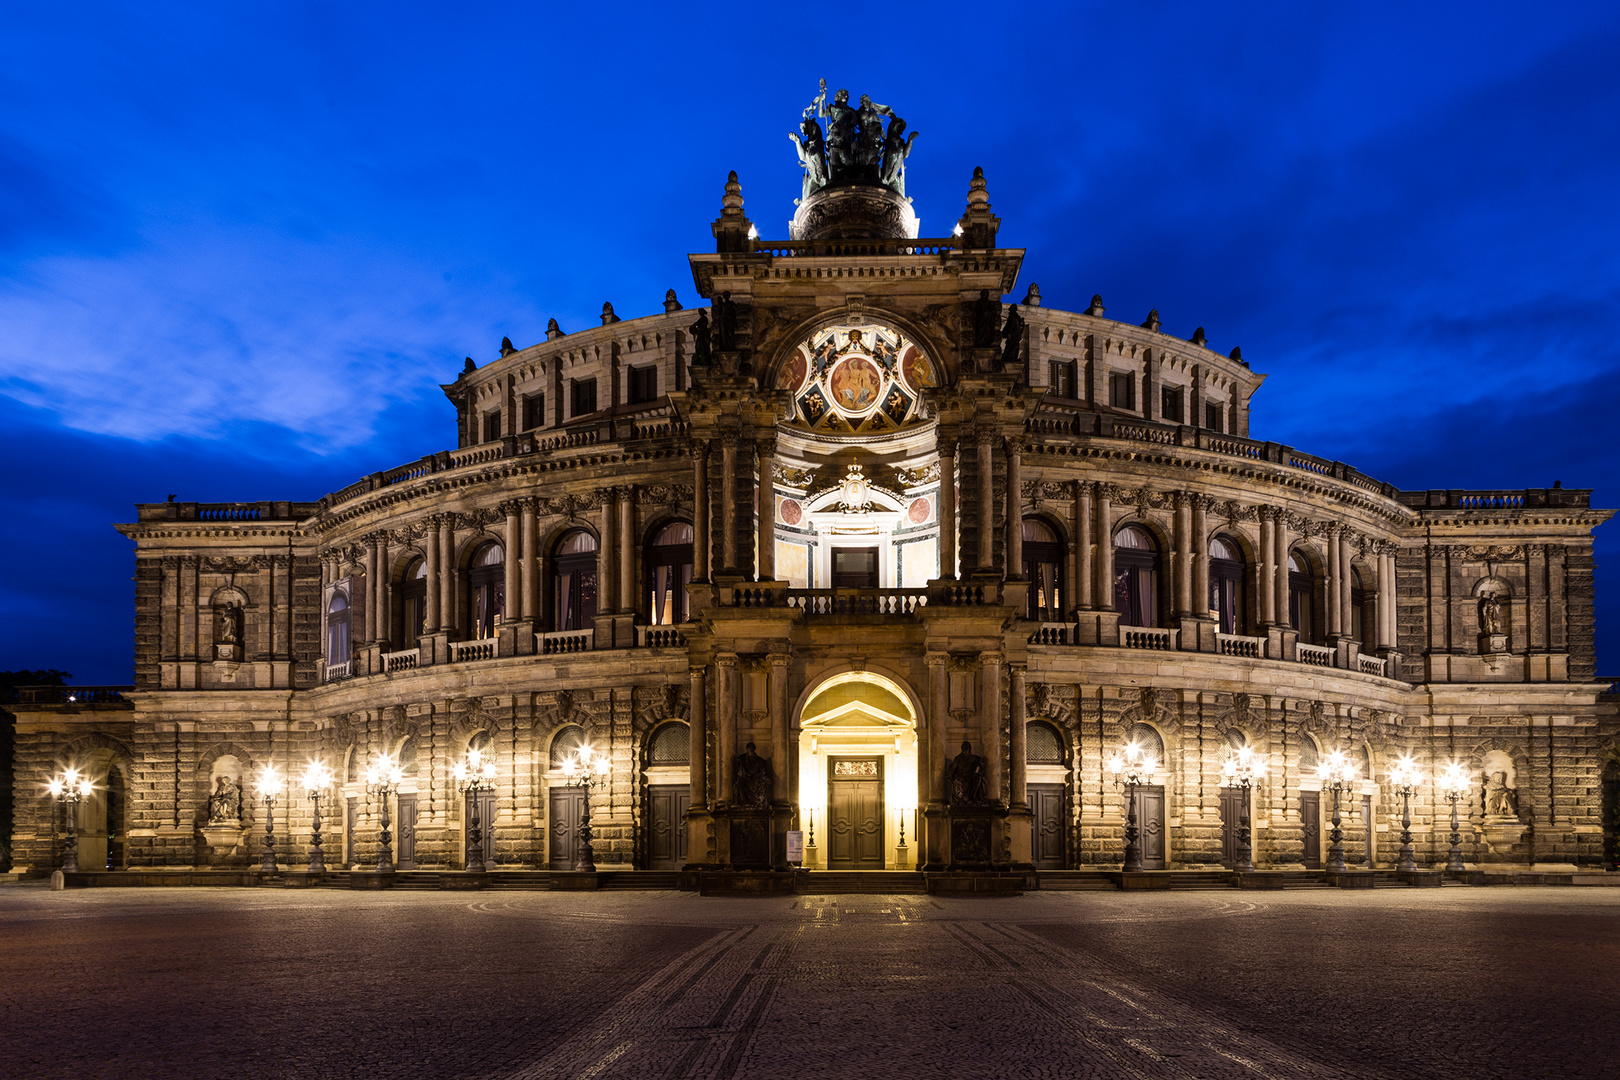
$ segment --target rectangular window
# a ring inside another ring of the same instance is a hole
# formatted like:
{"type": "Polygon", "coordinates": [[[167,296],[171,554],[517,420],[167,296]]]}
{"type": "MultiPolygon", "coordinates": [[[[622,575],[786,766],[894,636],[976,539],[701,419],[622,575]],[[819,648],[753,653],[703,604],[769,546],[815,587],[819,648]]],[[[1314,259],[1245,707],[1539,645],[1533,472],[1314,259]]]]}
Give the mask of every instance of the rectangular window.
{"type": "Polygon", "coordinates": [[[531,430],[545,427],[545,403],[543,394],[525,395],[522,401],[523,430],[531,430]]]}
{"type": "Polygon", "coordinates": [[[1109,378],[1110,406],[1117,408],[1131,410],[1135,410],[1135,378],[1133,374],[1127,373],[1112,373],[1109,378]]]}
{"type": "Polygon", "coordinates": [[[596,379],[587,379],[573,380],[571,386],[572,401],[571,416],[576,417],[596,412],[596,379]]]}
{"type": "Polygon", "coordinates": [[[1049,393],[1053,396],[1065,399],[1076,399],[1076,364],[1072,361],[1052,361],[1049,366],[1049,393]]]}
{"type": "Polygon", "coordinates": [[[500,410],[492,410],[483,414],[483,434],[482,441],[488,442],[502,438],[500,410]]]}
{"type": "Polygon", "coordinates": [[[1183,419],[1183,389],[1178,387],[1163,387],[1162,392],[1162,419],[1166,422],[1182,423],[1183,419]]]}
{"type": "Polygon", "coordinates": [[[1219,404],[1207,404],[1205,408],[1205,427],[1214,431],[1219,432],[1223,430],[1222,416],[1223,410],[1219,404]]]}
{"type": "Polygon", "coordinates": [[[628,402],[633,404],[651,402],[657,398],[657,367],[649,365],[645,367],[633,367],[629,369],[628,390],[628,402]]]}

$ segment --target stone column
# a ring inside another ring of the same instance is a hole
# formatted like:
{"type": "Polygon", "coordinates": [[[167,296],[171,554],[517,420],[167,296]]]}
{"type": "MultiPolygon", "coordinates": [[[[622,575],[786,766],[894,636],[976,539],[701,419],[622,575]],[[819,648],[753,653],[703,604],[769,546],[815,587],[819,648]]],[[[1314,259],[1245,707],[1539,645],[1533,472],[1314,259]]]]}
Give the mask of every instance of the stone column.
{"type": "Polygon", "coordinates": [[[367,538],[365,556],[366,592],[366,640],[371,641],[379,640],[382,636],[379,632],[383,624],[378,596],[378,582],[381,575],[379,569],[380,559],[378,550],[379,542],[374,535],[367,538]]]}
{"type": "Polygon", "coordinates": [[[456,568],[454,562],[454,515],[446,514],[439,517],[439,539],[440,551],[438,587],[440,591],[440,607],[441,629],[454,629],[458,624],[455,603],[456,568]]]}
{"type": "Polygon", "coordinates": [[[774,436],[758,441],[758,484],[757,488],[758,524],[757,581],[775,581],[775,535],[774,478],[776,443],[774,436]]]}
{"type": "Polygon", "coordinates": [[[993,566],[994,497],[993,490],[993,450],[994,432],[983,430],[977,434],[978,492],[978,508],[977,519],[978,529],[977,560],[978,568],[985,569],[993,566]]]}
{"type": "Polygon", "coordinates": [[[518,609],[520,618],[537,619],[540,613],[540,581],[537,542],[537,511],[534,499],[524,499],[521,503],[521,533],[522,553],[520,583],[522,602],[518,609]]]}
{"type": "Polygon", "coordinates": [[[790,751],[788,731],[788,671],[791,657],[785,653],[770,653],[768,659],[768,700],[771,729],[771,763],[774,774],[773,801],[790,802],[792,795],[788,788],[790,760],[790,751]]]}
{"type": "Polygon", "coordinates": [[[1275,610],[1274,592],[1275,588],[1274,553],[1275,542],[1274,537],[1275,521],[1268,508],[1261,507],[1259,514],[1259,541],[1256,564],[1257,604],[1258,617],[1261,624],[1272,624],[1275,620],[1275,610]]]}
{"type": "MultiPolygon", "coordinates": [[[[1339,601],[1340,619],[1340,633],[1346,637],[1353,637],[1353,560],[1354,554],[1351,539],[1351,530],[1341,527],[1339,533],[1340,597],[1339,601]]],[[[1366,634],[1371,628],[1364,626],[1362,633],[1366,634]]]]}
{"type": "Polygon", "coordinates": [[[940,787],[947,750],[946,731],[949,720],[948,701],[948,653],[930,652],[924,657],[927,666],[929,692],[926,740],[919,739],[918,754],[919,763],[918,800],[920,805],[937,806],[944,801],[945,793],[940,787]]]}
{"type": "Polygon", "coordinates": [[[1173,496],[1174,503],[1173,520],[1174,524],[1175,566],[1174,600],[1178,617],[1192,614],[1192,581],[1190,503],[1189,496],[1183,492],[1176,492],[1173,496]]]}
{"type": "Polygon", "coordinates": [[[385,651],[392,646],[392,612],[391,608],[392,594],[389,565],[390,557],[388,540],[385,533],[379,533],[376,540],[378,573],[376,582],[377,598],[376,610],[379,616],[377,640],[381,642],[385,651]]]}
{"type": "Polygon", "coordinates": [[[1008,487],[1006,522],[1006,536],[1007,556],[1006,577],[1021,579],[1025,576],[1022,541],[1021,455],[1024,444],[1022,439],[1008,438],[1006,444],[1008,487]]]}
{"type": "Polygon", "coordinates": [[[1207,617],[1210,606],[1209,565],[1209,534],[1206,511],[1208,499],[1200,494],[1191,497],[1192,507],[1192,523],[1191,540],[1193,575],[1192,590],[1192,611],[1201,617],[1207,617]]]}
{"type": "Polygon", "coordinates": [[[1280,626],[1289,626],[1289,586],[1288,553],[1289,544],[1284,514],[1279,510],[1273,510],[1274,522],[1273,538],[1274,546],[1274,598],[1275,608],[1274,621],[1280,626]]]}
{"type": "Polygon", "coordinates": [[[739,437],[734,434],[722,435],[721,513],[722,521],[722,568],[728,572],[735,572],[737,565],[736,521],[737,513],[737,495],[736,472],[739,437]]]}
{"type": "Polygon", "coordinates": [[[633,612],[636,607],[636,599],[634,515],[633,499],[634,491],[633,486],[626,486],[618,489],[618,524],[619,528],[618,545],[618,592],[616,609],[622,612],[633,612]]]}
{"type": "Polygon", "coordinates": [[[1074,531],[1076,538],[1074,558],[1074,576],[1076,592],[1070,607],[1085,610],[1093,607],[1093,588],[1094,584],[1092,518],[1092,486],[1090,482],[1079,481],[1075,485],[1074,531]]]}
{"type": "Polygon", "coordinates": [[[1099,484],[1097,488],[1095,544],[1096,593],[1094,600],[1096,608],[1103,610],[1112,609],[1114,601],[1114,591],[1113,587],[1114,567],[1112,536],[1111,492],[1107,485],[1099,484]]]}
{"type": "Polygon", "coordinates": [[[1001,804],[1002,755],[1003,749],[1000,742],[1000,671],[1004,656],[997,652],[982,653],[979,677],[979,691],[981,750],[987,760],[987,785],[991,801],[1001,804]]]}
{"type": "Polygon", "coordinates": [[[521,528],[520,505],[515,502],[508,502],[501,507],[505,514],[504,531],[504,600],[502,616],[503,621],[521,618],[521,564],[525,554],[521,541],[521,528]]]}
{"type": "Polygon", "coordinates": [[[607,488],[600,492],[599,548],[597,561],[598,571],[598,592],[599,614],[615,610],[617,569],[615,515],[617,489],[607,488]]]}
{"type": "Polygon", "coordinates": [[[1339,526],[1333,525],[1327,530],[1325,546],[1326,558],[1326,568],[1324,627],[1324,639],[1339,636],[1341,631],[1340,584],[1343,574],[1343,569],[1340,564],[1339,526]]]}
{"type": "Polygon", "coordinates": [[[717,745],[718,749],[716,799],[718,805],[729,806],[732,800],[732,766],[736,756],[738,669],[738,657],[734,654],[721,654],[716,658],[717,674],[717,745]]]}
{"type": "Polygon", "coordinates": [[[690,786],[689,803],[690,809],[707,809],[707,799],[706,768],[707,764],[706,727],[705,667],[693,665],[689,669],[690,688],[689,707],[689,780],[690,786]]]}
{"type": "Polygon", "coordinates": [[[939,472],[938,511],[939,538],[938,542],[939,562],[938,577],[945,579],[955,579],[957,563],[956,538],[956,485],[955,462],[956,449],[954,441],[949,441],[942,436],[938,450],[939,472]]]}
{"type": "Polygon", "coordinates": [[[425,556],[426,582],[424,613],[424,634],[436,633],[440,628],[442,607],[440,578],[442,573],[441,546],[439,535],[440,519],[436,516],[428,519],[428,531],[423,543],[425,556]]]}
{"type": "Polygon", "coordinates": [[[1027,810],[1027,726],[1025,694],[1026,665],[1012,663],[1009,667],[1010,685],[1010,738],[1009,751],[1011,775],[1010,805],[1013,810],[1027,810]]]}
{"type": "Polygon", "coordinates": [[[711,541],[709,522],[708,467],[708,440],[694,440],[692,444],[694,463],[694,506],[693,513],[694,535],[694,580],[700,582],[709,581],[711,541]]]}
{"type": "Polygon", "coordinates": [[[1394,644],[1394,603],[1395,591],[1393,577],[1393,558],[1380,544],[1378,553],[1377,608],[1377,624],[1375,648],[1392,648],[1394,644]]]}

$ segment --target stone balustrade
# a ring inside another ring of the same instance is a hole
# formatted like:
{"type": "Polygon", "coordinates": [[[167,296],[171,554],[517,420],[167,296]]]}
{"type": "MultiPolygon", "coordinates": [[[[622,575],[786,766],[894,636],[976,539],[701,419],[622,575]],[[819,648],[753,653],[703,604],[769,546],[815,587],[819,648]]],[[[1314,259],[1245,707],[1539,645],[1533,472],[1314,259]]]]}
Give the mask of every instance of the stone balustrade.
{"type": "Polygon", "coordinates": [[[595,635],[594,629],[547,632],[536,635],[537,651],[542,655],[552,655],[587,652],[593,650],[595,635]]]}
{"type": "Polygon", "coordinates": [[[420,656],[420,651],[418,647],[381,654],[381,660],[384,672],[392,673],[415,669],[419,666],[420,656]]]}
{"type": "Polygon", "coordinates": [[[494,659],[497,654],[497,640],[493,638],[484,638],[469,641],[449,642],[449,651],[451,662],[458,663],[494,659]]]}
{"type": "Polygon", "coordinates": [[[1297,645],[1297,651],[1299,662],[1312,666],[1325,667],[1333,667],[1334,663],[1335,650],[1329,647],[1322,647],[1311,645],[1302,642],[1297,645]]]}

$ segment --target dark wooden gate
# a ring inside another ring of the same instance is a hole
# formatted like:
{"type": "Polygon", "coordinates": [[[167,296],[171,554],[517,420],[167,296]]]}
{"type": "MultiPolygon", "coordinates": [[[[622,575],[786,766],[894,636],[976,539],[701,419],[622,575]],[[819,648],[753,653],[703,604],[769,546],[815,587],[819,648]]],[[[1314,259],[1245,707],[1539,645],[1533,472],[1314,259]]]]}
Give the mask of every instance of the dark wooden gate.
{"type": "Polygon", "coordinates": [[[1166,869],[1166,829],[1164,788],[1160,785],[1140,785],[1135,790],[1135,797],[1139,842],[1143,869],[1166,869]]]}
{"type": "Polygon", "coordinates": [[[397,856],[396,864],[399,870],[416,870],[416,863],[414,855],[418,814],[418,793],[401,793],[397,799],[397,825],[396,829],[397,847],[397,856]]]}
{"type": "Polygon", "coordinates": [[[885,830],[881,767],[881,759],[832,759],[829,763],[828,866],[829,870],[882,870],[884,866],[885,830]]]}
{"type": "Polygon", "coordinates": [[[572,870],[576,849],[577,835],[583,810],[584,793],[576,785],[550,789],[549,843],[550,851],[549,867],[554,870],[572,870]]]}
{"type": "Polygon", "coordinates": [[[1299,796],[1299,806],[1303,843],[1302,863],[1306,868],[1318,869],[1322,866],[1320,791],[1300,791],[1299,796]]]}
{"type": "Polygon", "coordinates": [[[687,863],[687,836],[686,819],[690,798],[690,785],[655,785],[648,788],[649,802],[648,869],[678,869],[687,863]]]}
{"type": "Polygon", "coordinates": [[[1239,839],[1243,792],[1241,788],[1224,787],[1220,789],[1220,810],[1222,821],[1222,864],[1229,869],[1235,868],[1239,858],[1239,839]]]}
{"type": "Polygon", "coordinates": [[[1028,784],[1028,795],[1032,816],[1033,835],[1032,858],[1035,868],[1043,870],[1065,869],[1065,835],[1063,805],[1063,784],[1028,784]]]}
{"type": "Polygon", "coordinates": [[[345,870],[355,865],[358,859],[357,852],[358,797],[350,797],[346,801],[344,840],[345,853],[343,863],[345,870]]]}

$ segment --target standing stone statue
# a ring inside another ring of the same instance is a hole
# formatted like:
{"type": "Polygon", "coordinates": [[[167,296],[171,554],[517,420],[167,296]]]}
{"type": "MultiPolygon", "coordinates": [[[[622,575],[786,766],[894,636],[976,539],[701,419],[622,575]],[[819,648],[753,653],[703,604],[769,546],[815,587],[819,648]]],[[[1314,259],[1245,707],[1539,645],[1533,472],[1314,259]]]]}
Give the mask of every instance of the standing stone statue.
{"type": "Polygon", "coordinates": [[[693,345],[692,366],[706,368],[712,365],[711,342],[711,330],[707,309],[701,309],[699,316],[690,329],[693,345]]]}
{"type": "Polygon", "coordinates": [[[220,645],[233,646],[241,645],[241,609],[233,603],[221,609],[218,616],[218,638],[216,643],[220,645]]]}
{"type": "Polygon", "coordinates": [[[716,325],[717,349],[721,351],[731,351],[736,349],[737,333],[737,319],[736,306],[731,298],[731,292],[722,292],[721,301],[716,305],[717,313],[716,325]]]}
{"type": "Polygon", "coordinates": [[[906,121],[891,112],[886,138],[884,143],[882,164],[880,172],[880,182],[901,196],[905,196],[905,183],[904,164],[911,151],[917,133],[906,134],[906,121]]]}
{"type": "Polygon", "coordinates": [[[883,118],[893,114],[889,107],[872,102],[869,96],[862,94],[856,114],[858,126],[853,153],[854,163],[864,179],[877,180],[885,146],[883,118]]]}
{"type": "Polygon", "coordinates": [[[789,137],[795,144],[801,164],[805,170],[801,200],[807,199],[826,185],[828,181],[828,166],[826,156],[826,147],[819,123],[808,111],[801,122],[802,139],[800,134],[789,133],[789,137]]]}
{"type": "Polygon", "coordinates": [[[240,821],[241,813],[240,787],[232,777],[222,775],[216,779],[216,786],[209,798],[208,824],[232,824],[240,821]]]}
{"type": "Polygon", "coordinates": [[[949,804],[962,806],[985,804],[988,800],[987,775],[987,762],[984,757],[971,753],[971,742],[963,741],[960,755],[946,762],[946,788],[949,804]]]}
{"type": "MultiPolygon", "coordinates": [[[[854,145],[858,122],[857,110],[848,105],[849,95],[847,89],[838,89],[831,104],[822,103],[819,114],[827,119],[826,150],[831,182],[836,182],[851,179],[856,163],[854,157],[854,145]]],[[[825,93],[825,79],[822,84],[825,93]]]]}
{"type": "Polygon", "coordinates": [[[735,807],[749,809],[764,809],[769,806],[773,784],[773,772],[770,762],[757,754],[755,743],[748,742],[743,754],[737,756],[734,768],[733,803],[735,807]]]}
{"type": "Polygon", "coordinates": [[[1493,771],[1486,784],[1485,802],[1485,811],[1488,816],[1511,818],[1517,818],[1518,814],[1516,791],[1507,785],[1506,773],[1502,771],[1493,771]]]}
{"type": "Polygon", "coordinates": [[[997,333],[999,326],[999,304],[990,298],[988,289],[981,289],[979,299],[973,302],[970,314],[973,348],[990,348],[995,346],[997,333]]]}
{"type": "Polygon", "coordinates": [[[1498,636],[1504,634],[1502,606],[1500,599],[1494,594],[1483,596],[1479,603],[1479,614],[1480,632],[1485,635],[1498,636]]]}
{"type": "Polygon", "coordinates": [[[1019,363],[1025,327],[1019,304],[1013,304],[1009,310],[1002,332],[1002,350],[1001,363],[1004,368],[1016,368],[1019,363]]]}

